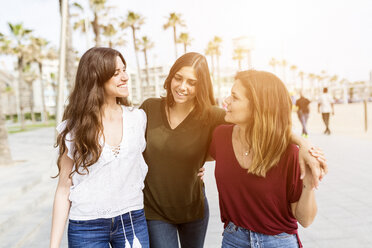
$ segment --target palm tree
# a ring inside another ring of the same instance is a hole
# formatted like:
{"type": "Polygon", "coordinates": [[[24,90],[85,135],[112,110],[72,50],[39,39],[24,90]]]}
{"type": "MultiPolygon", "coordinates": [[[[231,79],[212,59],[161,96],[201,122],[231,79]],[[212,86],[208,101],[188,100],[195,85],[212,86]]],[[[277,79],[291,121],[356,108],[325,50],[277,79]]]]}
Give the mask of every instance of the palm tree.
{"type": "Polygon", "coordinates": [[[212,78],[214,79],[215,74],[214,71],[214,56],[215,52],[214,43],[211,41],[209,41],[207,47],[205,51],[205,53],[208,57],[209,55],[211,59],[211,70],[212,78]]]}
{"type": "MultiPolygon", "coordinates": [[[[13,162],[11,156],[8,140],[8,133],[5,124],[5,115],[3,114],[2,107],[2,101],[1,96],[2,96],[1,92],[0,93],[0,165],[7,165],[12,163],[13,162]]],[[[3,91],[2,90],[2,85],[3,87],[2,83],[0,86],[0,91],[3,91]]]]}
{"type": "Polygon", "coordinates": [[[281,67],[282,66],[283,81],[286,85],[287,82],[286,81],[286,67],[288,63],[287,62],[284,58],[280,63],[281,67]]]}
{"type": "Polygon", "coordinates": [[[99,12],[105,8],[106,0],[90,0],[89,2],[91,10],[93,11],[94,17],[92,24],[93,31],[95,35],[95,40],[96,46],[100,46],[101,44],[100,29],[101,27],[99,21],[99,12]]]}
{"type": "Polygon", "coordinates": [[[116,47],[122,47],[126,45],[126,41],[124,38],[125,34],[123,33],[121,29],[118,29],[116,24],[120,23],[119,22],[117,18],[111,18],[108,20],[108,24],[102,26],[103,30],[103,35],[106,39],[109,47],[111,48],[116,47]]]}
{"type": "Polygon", "coordinates": [[[305,90],[304,89],[304,77],[305,73],[303,71],[299,71],[298,74],[299,77],[301,81],[301,91],[305,90]]]}
{"type": "Polygon", "coordinates": [[[163,25],[164,30],[165,30],[171,27],[172,29],[173,27],[173,34],[175,49],[175,55],[176,59],[178,58],[177,51],[177,36],[176,32],[177,26],[186,26],[181,18],[181,14],[179,14],[172,12],[174,13],[170,13],[170,14],[167,21],[168,22],[163,25]]]}
{"type": "Polygon", "coordinates": [[[141,72],[139,63],[138,52],[138,42],[136,38],[136,30],[139,30],[142,24],[143,26],[144,22],[144,17],[143,17],[139,14],[132,11],[128,11],[125,21],[120,24],[121,28],[125,29],[129,27],[132,31],[132,35],[135,53],[137,68],[138,77],[136,89],[137,91],[137,99],[138,99],[140,103],[142,101],[141,88],[140,90],[141,84],[141,72]]]}
{"type": "Polygon", "coordinates": [[[151,42],[147,36],[143,36],[139,42],[139,46],[141,50],[144,54],[145,63],[146,71],[146,79],[148,87],[150,85],[149,78],[148,58],[147,53],[148,50],[154,47],[154,43],[152,41],[151,42]]]}
{"type": "Polygon", "coordinates": [[[233,55],[233,60],[237,60],[238,62],[238,68],[240,72],[241,69],[241,61],[243,60],[244,56],[245,50],[241,48],[236,48],[235,50],[234,48],[233,55]]]}
{"type": "MultiPolygon", "coordinates": [[[[70,21],[72,15],[70,13],[70,8],[69,4],[67,4],[67,8],[66,13],[67,11],[66,32],[66,44],[65,49],[66,47],[65,64],[66,64],[65,69],[65,73],[67,81],[67,88],[69,91],[72,89],[74,81],[76,64],[76,53],[73,47],[72,42],[73,44],[72,35],[72,27],[70,21]]],[[[59,0],[60,13],[62,17],[62,0],[59,0]]],[[[74,6],[78,5],[76,3],[72,5],[74,6]]]]}
{"type": "Polygon", "coordinates": [[[221,96],[221,89],[220,72],[220,66],[219,59],[221,54],[220,49],[221,44],[222,42],[222,38],[217,36],[216,35],[213,39],[214,48],[214,52],[216,57],[217,67],[217,81],[218,89],[217,94],[219,99],[221,96]]]}
{"type": "Polygon", "coordinates": [[[184,53],[188,52],[187,51],[187,46],[190,46],[191,44],[192,39],[190,37],[188,33],[180,33],[179,37],[177,41],[178,43],[182,43],[184,47],[184,53]]]}
{"type": "Polygon", "coordinates": [[[17,60],[18,82],[18,87],[16,87],[16,92],[17,106],[18,110],[19,108],[19,113],[18,118],[21,124],[21,130],[25,130],[25,123],[23,109],[24,111],[23,94],[24,90],[23,89],[24,85],[23,74],[24,61],[25,51],[25,47],[24,42],[27,41],[32,30],[25,28],[22,23],[14,24],[8,23],[13,40],[15,44],[12,48],[12,53],[17,56],[17,60]]]}
{"type": "Polygon", "coordinates": [[[276,66],[278,65],[278,61],[274,58],[270,58],[272,59],[269,61],[269,67],[270,65],[273,69],[274,74],[276,74],[276,66]]]}
{"type": "Polygon", "coordinates": [[[316,80],[316,75],[314,73],[310,73],[307,75],[310,82],[312,95],[312,99],[315,99],[315,88],[316,86],[314,84],[315,78],[316,80]]]}
{"type": "Polygon", "coordinates": [[[295,89],[296,89],[296,76],[297,66],[295,65],[291,65],[290,68],[289,68],[292,73],[292,78],[293,82],[292,83],[295,89]]]}
{"type": "MultiPolygon", "coordinates": [[[[79,10],[83,15],[84,16],[80,19],[74,22],[73,27],[74,30],[79,30],[84,34],[86,35],[86,45],[88,49],[90,41],[89,33],[88,31],[90,26],[88,25],[90,24],[87,16],[86,16],[84,8],[79,4],[75,2],[75,3],[72,4],[72,6],[79,10]]],[[[76,16],[80,16],[77,14],[72,14],[71,17],[76,16]]]]}
{"type": "Polygon", "coordinates": [[[335,86],[334,85],[338,80],[338,76],[337,75],[333,75],[333,76],[329,78],[329,83],[330,81],[331,86],[335,86]]]}
{"type": "Polygon", "coordinates": [[[113,46],[112,38],[117,34],[117,30],[114,28],[113,24],[109,23],[108,25],[103,26],[103,35],[108,38],[108,45],[111,49],[113,46]]]}
{"type": "Polygon", "coordinates": [[[31,63],[29,62],[28,61],[23,69],[24,81],[27,83],[28,87],[29,95],[28,99],[29,101],[29,105],[32,123],[35,123],[36,119],[35,121],[34,104],[34,95],[33,84],[36,78],[37,78],[37,74],[31,68],[31,63]]]}
{"type": "MultiPolygon", "coordinates": [[[[108,0],[89,0],[89,5],[90,9],[92,12],[94,17],[93,20],[89,21],[85,16],[85,11],[83,7],[79,4],[75,2],[73,5],[76,9],[80,10],[83,15],[84,15],[81,19],[77,20],[74,24],[74,30],[79,30],[87,35],[88,35],[88,30],[90,25],[92,27],[95,38],[94,38],[96,47],[97,46],[101,46],[102,44],[101,35],[101,31],[104,27],[101,23],[102,11],[106,10],[107,8],[106,4],[108,0]]],[[[87,40],[87,44],[89,43],[87,40]]]]}
{"type": "Polygon", "coordinates": [[[36,62],[38,66],[39,72],[39,77],[41,93],[42,107],[43,109],[41,117],[42,117],[42,121],[46,124],[48,123],[48,113],[46,108],[44,90],[45,92],[45,89],[43,77],[43,61],[46,60],[53,60],[57,59],[57,52],[56,50],[52,48],[48,48],[47,46],[49,42],[42,38],[32,37],[31,38],[31,44],[32,56],[30,61],[32,62],[36,62]]]}

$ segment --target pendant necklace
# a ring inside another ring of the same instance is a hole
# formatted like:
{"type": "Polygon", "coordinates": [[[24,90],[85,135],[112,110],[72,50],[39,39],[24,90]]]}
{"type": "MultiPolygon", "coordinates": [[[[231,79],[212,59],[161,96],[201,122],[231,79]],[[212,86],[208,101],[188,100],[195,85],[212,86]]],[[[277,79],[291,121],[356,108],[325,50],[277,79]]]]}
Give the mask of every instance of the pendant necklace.
{"type": "Polygon", "coordinates": [[[249,154],[249,150],[245,150],[244,152],[243,147],[243,141],[241,137],[241,130],[239,127],[239,137],[243,152],[244,157],[245,156],[248,156],[249,154]]]}

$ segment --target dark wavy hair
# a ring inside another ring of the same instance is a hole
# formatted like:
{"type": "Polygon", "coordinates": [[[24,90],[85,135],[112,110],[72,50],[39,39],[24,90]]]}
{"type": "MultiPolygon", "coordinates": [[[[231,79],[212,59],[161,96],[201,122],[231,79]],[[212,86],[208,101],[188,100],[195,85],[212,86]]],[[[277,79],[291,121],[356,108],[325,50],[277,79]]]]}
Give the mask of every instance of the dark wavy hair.
{"type": "MultiPolygon", "coordinates": [[[[68,151],[65,144],[66,134],[71,133],[72,141],[74,147],[73,156],[75,167],[70,176],[75,172],[81,175],[80,168],[89,173],[88,167],[97,162],[103,149],[98,141],[103,133],[103,127],[101,118],[102,114],[102,108],[105,99],[104,90],[104,84],[114,75],[116,68],[116,59],[118,56],[126,67],[124,57],[117,51],[110,48],[98,47],[94,47],[85,52],[81,58],[78,67],[74,87],[69,97],[69,102],[64,112],[63,120],[66,120],[66,128],[58,135],[55,147],[59,147],[59,154],[57,164],[59,171],[56,177],[59,175],[61,168],[60,162],[63,154],[68,151]]],[[[129,106],[128,98],[117,98],[117,103],[123,105],[129,106]]]]}
{"type": "Polygon", "coordinates": [[[164,83],[164,88],[167,93],[165,98],[167,107],[172,107],[175,102],[171,90],[171,83],[174,76],[182,67],[189,66],[194,68],[197,80],[196,83],[196,94],[195,107],[198,112],[200,117],[207,117],[208,114],[211,107],[216,104],[213,92],[213,88],[210,74],[207,61],[205,56],[195,52],[191,52],[183,55],[177,59],[171,68],[169,73],[164,83]]]}

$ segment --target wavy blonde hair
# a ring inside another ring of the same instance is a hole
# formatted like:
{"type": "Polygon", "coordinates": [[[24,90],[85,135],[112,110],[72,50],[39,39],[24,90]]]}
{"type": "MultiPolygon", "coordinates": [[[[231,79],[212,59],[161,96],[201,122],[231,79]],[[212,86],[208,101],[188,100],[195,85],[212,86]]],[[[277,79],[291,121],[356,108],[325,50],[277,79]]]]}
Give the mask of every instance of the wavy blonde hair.
{"type": "Polygon", "coordinates": [[[267,172],[278,163],[282,155],[286,150],[290,142],[292,125],[291,112],[292,105],[289,93],[281,80],[273,74],[268,72],[262,71],[249,70],[240,72],[236,75],[235,80],[239,80],[246,89],[246,96],[249,101],[249,109],[252,117],[246,124],[246,131],[245,136],[247,141],[253,152],[252,162],[247,172],[260,176],[265,177],[267,172]]]}

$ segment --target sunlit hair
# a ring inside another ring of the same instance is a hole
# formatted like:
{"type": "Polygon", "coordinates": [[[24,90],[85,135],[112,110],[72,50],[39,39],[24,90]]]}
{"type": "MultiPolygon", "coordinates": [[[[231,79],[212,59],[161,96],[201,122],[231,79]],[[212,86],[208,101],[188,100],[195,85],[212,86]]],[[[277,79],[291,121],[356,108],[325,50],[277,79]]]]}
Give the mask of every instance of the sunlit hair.
{"type": "Polygon", "coordinates": [[[246,90],[246,96],[249,101],[249,109],[251,117],[246,125],[246,139],[253,153],[252,163],[249,167],[248,172],[256,175],[265,177],[267,172],[278,163],[282,155],[286,150],[290,142],[292,121],[291,118],[291,111],[292,105],[289,93],[281,80],[272,73],[261,71],[250,70],[240,72],[236,75],[235,80],[239,80],[246,90]]]}
{"type": "Polygon", "coordinates": [[[196,95],[195,104],[196,111],[198,111],[200,117],[206,117],[206,113],[207,115],[211,106],[216,104],[213,92],[213,88],[210,74],[207,61],[205,56],[195,52],[191,52],[183,55],[177,59],[171,68],[169,73],[164,83],[164,88],[167,92],[166,99],[166,104],[168,108],[173,106],[175,102],[171,90],[171,82],[175,75],[182,67],[189,66],[194,68],[197,80],[195,86],[196,95]]]}
{"type": "MultiPolygon", "coordinates": [[[[111,48],[95,47],[88,50],[81,58],[78,66],[74,88],[69,97],[69,102],[64,112],[63,120],[67,120],[66,127],[57,137],[57,142],[55,146],[59,148],[59,154],[57,162],[59,173],[61,169],[61,160],[62,156],[67,150],[65,143],[66,136],[69,132],[73,138],[72,142],[74,147],[73,158],[75,166],[70,176],[76,171],[79,175],[83,171],[89,172],[87,168],[97,162],[102,151],[102,148],[99,141],[100,137],[103,136],[102,113],[102,107],[105,101],[104,84],[114,75],[116,68],[116,61],[118,56],[126,67],[126,63],[122,55],[117,51],[111,48]]],[[[117,103],[123,105],[128,105],[127,98],[117,98],[117,103]]]]}

